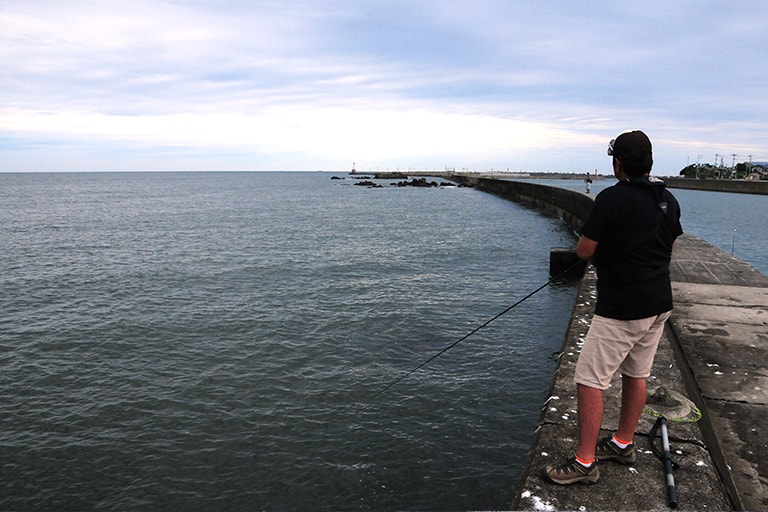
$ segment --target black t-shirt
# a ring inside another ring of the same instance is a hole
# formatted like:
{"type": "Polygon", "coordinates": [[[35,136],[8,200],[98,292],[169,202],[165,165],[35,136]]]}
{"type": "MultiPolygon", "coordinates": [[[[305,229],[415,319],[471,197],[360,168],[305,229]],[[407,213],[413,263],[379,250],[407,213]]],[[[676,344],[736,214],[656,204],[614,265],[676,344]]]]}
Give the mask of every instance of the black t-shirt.
{"type": "Polygon", "coordinates": [[[594,259],[597,269],[597,301],[595,313],[610,318],[628,320],[650,317],[672,309],[672,296],[669,269],[673,241],[682,233],[679,204],[661,180],[645,176],[618,183],[604,190],[596,197],[593,209],[582,227],[581,234],[599,243],[594,259]]]}

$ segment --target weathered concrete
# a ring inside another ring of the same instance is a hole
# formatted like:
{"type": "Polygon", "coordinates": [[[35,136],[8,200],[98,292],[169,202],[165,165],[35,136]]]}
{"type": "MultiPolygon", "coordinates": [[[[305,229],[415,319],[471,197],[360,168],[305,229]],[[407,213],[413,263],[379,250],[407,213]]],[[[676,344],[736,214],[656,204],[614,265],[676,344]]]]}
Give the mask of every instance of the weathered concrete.
{"type": "MultiPolygon", "coordinates": [[[[766,485],[768,446],[757,432],[768,415],[768,279],[744,263],[694,237],[686,235],[677,241],[673,258],[672,275],[676,306],[659,347],[649,385],[650,390],[660,385],[683,394],[694,400],[705,414],[698,424],[669,424],[675,461],[680,465],[675,472],[680,510],[764,510],[768,508],[768,489],[766,485]]],[[[596,486],[557,486],[546,483],[540,478],[540,468],[546,463],[561,460],[575,449],[577,432],[575,386],[572,380],[575,363],[593,312],[595,293],[595,271],[590,267],[583,280],[548,401],[545,406],[513,508],[540,510],[548,506],[555,510],[668,510],[663,470],[660,462],[649,452],[647,435],[653,419],[644,415],[638,428],[636,442],[642,450],[633,469],[609,462],[601,465],[601,478],[596,486]]],[[[603,426],[606,435],[617,427],[621,379],[617,376],[606,394],[606,410],[603,426]]]]}
{"type": "MultiPolygon", "coordinates": [[[[666,487],[662,463],[651,453],[647,435],[655,419],[645,416],[641,419],[636,440],[639,449],[637,462],[630,468],[614,463],[600,464],[601,478],[596,486],[557,486],[543,482],[539,471],[545,464],[563,460],[575,450],[577,437],[576,414],[576,389],[573,379],[575,365],[592,317],[596,298],[594,269],[590,267],[582,282],[574,311],[547,402],[530,452],[526,471],[522,479],[513,509],[518,510],[527,509],[540,510],[548,505],[553,510],[668,510],[666,487]]],[[[674,424],[669,427],[676,453],[675,460],[680,466],[675,475],[681,509],[712,510],[724,510],[730,507],[725,491],[704,443],[703,435],[696,424],[674,424]]],[[[648,388],[654,389],[659,386],[686,394],[684,382],[676,364],[674,350],[669,338],[665,335],[660,344],[648,388]]],[[[604,436],[618,427],[621,381],[617,375],[605,395],[604,436]]]]}
{"type": "Polygon", "coordinates": [[[702,250],[706,243],[693,237],[685,237],[676,249],[672,270],[675,311],[670,322],[685,364],[683,369],[695,384],[699,402],[704,415],[701,426],[713,457],[735,508],[746,510],[768,510],[768,439],[758,434],[768,417],[768,278],[725,252],[710,246],[702,250]]]}
{"type": "Polygon", "coordinates": [[[575,248],[552,248],[550,251],[550,266],[549,270],[550,276],[564,279],[573,280],[581,279],[586,267],[586,262],[580,259],[576,254],[575,248]]]}
{"type": "Polygon", "coordinates": [[[705,284],[765,287],[768,283],[768,278],[761,273],[737,258],[712,246],[699,238],[687,236],[685,242],[677,245],[671,265],[673,280],[680,282],[684,282],[705,284]]]}
{"type": "Polygon", "coordinates": [[[664,178],[669,187],[708,191],[740,193],[757,194],[768,194],[768,181],[764,180],[759,181],[755,180],[725,180],[705,179],[683,178],[664,178]]]}

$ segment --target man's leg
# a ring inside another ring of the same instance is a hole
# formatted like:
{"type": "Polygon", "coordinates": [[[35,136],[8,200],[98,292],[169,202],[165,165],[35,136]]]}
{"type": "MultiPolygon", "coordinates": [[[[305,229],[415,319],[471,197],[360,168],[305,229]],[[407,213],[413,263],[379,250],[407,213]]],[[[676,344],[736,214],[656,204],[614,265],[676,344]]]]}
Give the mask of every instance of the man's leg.
{"type": "Polygon", "coordinates": [[[603,393],[602,389],[577,384],[579,441],[576,454],[562,463],[546,465],[543,469],[543,478],[552,483],[563,485],[578,483],[595,483],[599,480],[600,474],[595,458],[595,450],[603,415],[603,393]]]}
{"type": "Polygon", "coordinates": [[[647,383],[647,377],[651,372],[654,357],[667,320],[671,312],[665,312],[654,317],[633,321],[636,331],[640,336],[635,342],[633,348],[627,355],[622,365],[622,401],[619,427],[615,434],[616,438],[623,442],[632,442],[637,425],[646,403],[647,383]],[[627,374],[636,376],[631,377],[627,374]]]}
{"type": "Polygon", "coordinates": [[[595,460],[595,449],[598,439],[604,411],[603,394],[603,390],[579,384],[577,385],[578,405],[578,417],[579,439],[576,456],[584,462],[595,460]]]}
{"type": "Polygon", "coordinates": [[[633,442],[633,437],[640,417],[646,404],[647,382],[647,378],[633,378],[622,375],[622,400],[619,427],[615,434],[616,437],[623,442],[633,442]]]}

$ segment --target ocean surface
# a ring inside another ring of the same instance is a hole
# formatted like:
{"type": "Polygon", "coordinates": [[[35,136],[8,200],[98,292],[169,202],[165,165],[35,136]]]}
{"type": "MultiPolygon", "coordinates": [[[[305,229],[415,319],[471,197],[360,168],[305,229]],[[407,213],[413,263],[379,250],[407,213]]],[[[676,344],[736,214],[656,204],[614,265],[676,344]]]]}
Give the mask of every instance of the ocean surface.
{"type": "Polygon", "coordinates": [[[387,386],[548,281],[549,248],[573,246],[572,234],[561,221],[469,188],[364,188],[326,173],[100,173],[0,174],[0,397],[0,510],[453,510],[509,508],[576,296],[574,283],[553,284],[391,388],[387,386]]]}
{"type": "MultiPolygon", "coordinates": [[[[408,373],[548,281],[549,248],[574,246],[573,234],[562,221],[473,189],[451,188],[356,187],[354,179],[332,180],[331,173],[104,173],[0,174],[0,442],[0,510],[454,510],[509,509],[576,297],[575,283],[554,283],[415,372],[408,373]]],[[[674,190],[682,205],[684,228],[768,273],[766,227],[768,197],[674,190]]],[[[579,181],[544,180],[546,184],[582,188],[579,181]]],[[[613,181],[593,183],[592,193],[613,181]]]]}

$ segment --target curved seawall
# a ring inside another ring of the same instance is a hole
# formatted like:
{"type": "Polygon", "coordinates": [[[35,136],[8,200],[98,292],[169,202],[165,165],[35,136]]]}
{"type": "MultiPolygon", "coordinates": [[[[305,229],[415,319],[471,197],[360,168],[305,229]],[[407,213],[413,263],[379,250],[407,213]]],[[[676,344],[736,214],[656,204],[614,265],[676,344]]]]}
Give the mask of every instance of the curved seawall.
{"type": "MultiPolygon", "coordinates": [[[[688,396],[704,413],[699,423],[671,425],[677,469],[674,474],[679,510],[759,510],[768,508],[768,490],[763,482],[768,470],[768,443],[758,435],[768,411],[768,342],[764,334],[768,326],[768,278],[742,261],[693,236],[684,235],[676,242],[671,268],[675,307],[659,346],[648,387],[650,392],[661,386],[688,396]]],[[[608,462],[602,463],[600,482],[595,486],[556,486],[543,482],[539,474],[542,465],[568,457],[576,447],[576,388],[573,382],[573,369],[594,312],[596,274],[591,265],[584,274],[549,392],[532,443],[528,460],[511,507],[516,510],[666,510],[669,506],[663,465],[651,454],[647,435],[654,419],[643,415],[634,439],[639,448],[637,462],[630,468],[608,462]]],[[[557,215],[577,231],[593,206],[593,198],[585,193],[532,183],[454,174],[442,177],[557,215]]],[[[618,375],[605,395],[605,412],[602,436],[611,433],[618,425],[621,382],[618,375]]]]}
{"type": "Polygon", "coordinates": [[[548,213],[562,218],[574,229],[578,231],[591,210],[593,203],[592,196],[572,190],[522,181],[512,181],[490,178],[477,177],[472,175],[455,174],[446,177],[464,185],[530,206],[540,209],[548,213]]]}
{"type": "Polygon", "coordinates": [[[674,188],[688,189],[706,191],[757,194],[768,195],[768,181],[764,180],[760,181],[752,180],[722,180],[704,179],[682,178],[663,178],[669,187],[674,188]]]}

